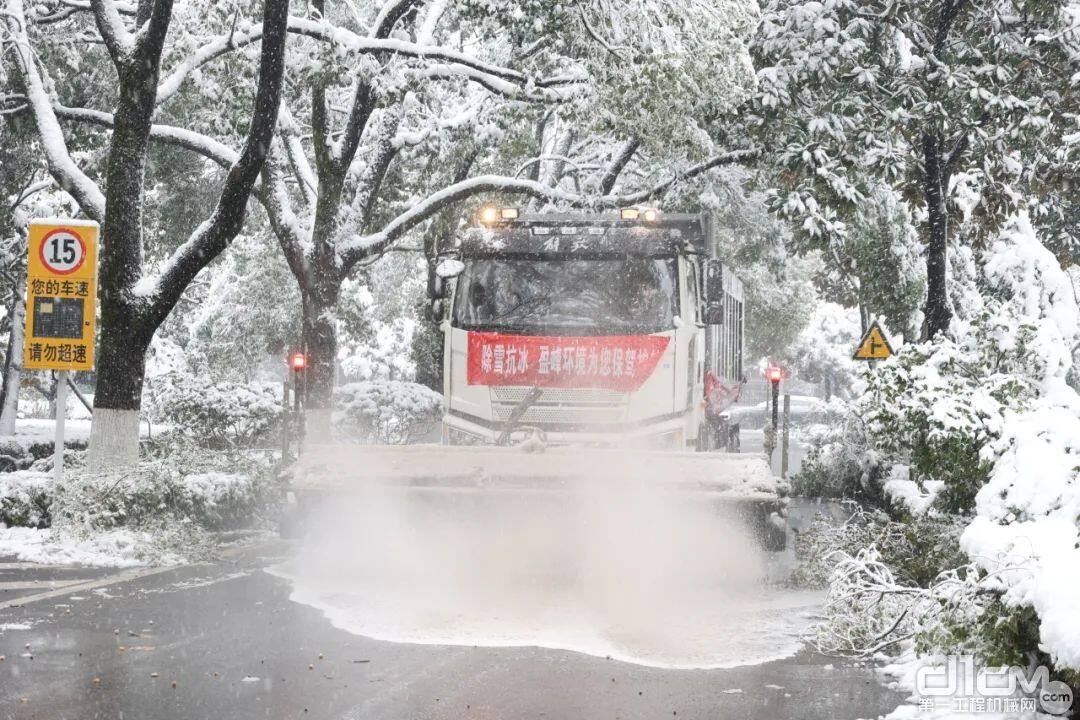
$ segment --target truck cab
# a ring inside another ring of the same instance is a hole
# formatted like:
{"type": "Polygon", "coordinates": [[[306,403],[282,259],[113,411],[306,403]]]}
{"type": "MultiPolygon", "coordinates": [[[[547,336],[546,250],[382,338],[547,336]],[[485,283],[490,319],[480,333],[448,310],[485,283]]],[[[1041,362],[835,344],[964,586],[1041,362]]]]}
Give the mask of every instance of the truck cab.
{"type": "Polygon", "coordinates": [[[655,210],[634,208],[607,213],[526,215],[509,208],[484,208],[481,222],[463,234],[454,250],[441,258],[435,270],[436,311],[444,337],[444,442],[448,444],[507,444],[539,434],[549,444],[619,445],[671,449],[706,449],[717,441],[708,439],[716,421],[715,402],[707,408],[706,381],[734,398],[743,376],[743,290],[738,278],[717,260],[712,220],[704,214],[661,215],[655,210]]]}

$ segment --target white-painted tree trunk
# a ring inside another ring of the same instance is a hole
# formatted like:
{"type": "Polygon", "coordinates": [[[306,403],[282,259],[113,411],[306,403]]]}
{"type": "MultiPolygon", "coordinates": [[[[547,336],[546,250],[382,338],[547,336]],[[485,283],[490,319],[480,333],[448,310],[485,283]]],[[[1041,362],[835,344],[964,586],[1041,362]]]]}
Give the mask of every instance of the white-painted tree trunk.
{"type": "Polygon", "coordinates": [[[0,435],[11,435],[15,434],[25,337],[25,303],[23,299],[23,286],[21,281],[16,291],[17,298],[11,320],[11,331],[9,337],[9,360],[6,374],[3,379],[4,387],[4,403],[0,413],[0,435]]]}
{"type": "Polygon", "coordinates": [[[91,473],[109,472],[137,466],[139,458],[139,410],[121,410],[95,407],[93,412],[89,453],[89,469],[91,473]]]}

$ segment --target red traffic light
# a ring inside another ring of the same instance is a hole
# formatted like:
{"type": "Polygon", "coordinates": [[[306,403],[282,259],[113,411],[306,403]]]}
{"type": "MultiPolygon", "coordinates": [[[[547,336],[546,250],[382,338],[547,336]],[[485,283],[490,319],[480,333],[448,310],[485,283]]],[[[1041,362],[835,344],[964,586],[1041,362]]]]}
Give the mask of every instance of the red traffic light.
{"type": "Polygon", "coordinates": [[[770,366],[766,369],[765,374],[766,378],[771,382],[777,383],[780,382],[783,376],[783,371],[781,367],[777,366],[770,366]]]}
{"type": "Polygon", "coordinates": [[[289,361],[290,367],[295,371],[305,370],[307,366],[307,358],[303,353],[297,352],[291,355],[289,361]]]}

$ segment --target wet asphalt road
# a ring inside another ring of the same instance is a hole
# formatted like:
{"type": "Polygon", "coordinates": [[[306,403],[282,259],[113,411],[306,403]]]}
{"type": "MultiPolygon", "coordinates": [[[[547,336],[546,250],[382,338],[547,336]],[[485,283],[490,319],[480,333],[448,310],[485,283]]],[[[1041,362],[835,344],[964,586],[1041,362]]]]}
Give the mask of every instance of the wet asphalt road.
{"type": "Polygon", "coordinates": [[[288,583],[261,570],[287,556],[289,545],[269,540],[232,553],[216,563],[147,572],[45,568],[0,562],[0,718],[55,720],[163,720],[285,718],[504,720],[512,718],[760,718],[764,720],[875,717],[893,710],[903,697],[879,685],[870,670],[805,652],[785,660],[725,670],[681,671],[649,668],[568,652],[530,648],[477,648],[396,644],[366,639],[334,628],[317,610],[290,601],[288,583]]]}

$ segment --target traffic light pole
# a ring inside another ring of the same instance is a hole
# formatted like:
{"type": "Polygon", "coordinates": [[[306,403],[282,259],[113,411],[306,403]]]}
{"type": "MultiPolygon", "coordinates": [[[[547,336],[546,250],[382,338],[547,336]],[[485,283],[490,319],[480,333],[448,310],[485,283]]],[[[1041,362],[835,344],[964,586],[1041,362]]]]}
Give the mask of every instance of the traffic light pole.
{"type": "Polygon", "coordinates": [[[302,391],[303,366],[293,365],[293,385],[294,415],[297,449],[297,456],[300,453],[306,429],[301,407],[302,403],[301,399],[302,391]]]}
{"type": "Polygon", "coordinates": [[[771,400],[772,426],[775,432],[779,427],[779,407],[778,409],[780,379],[771,380],[771,400]]]}

